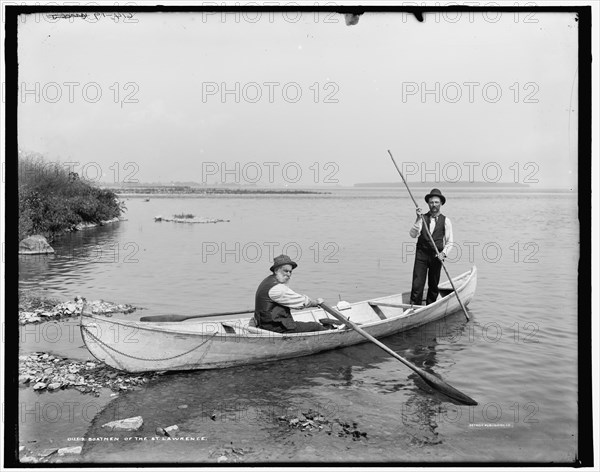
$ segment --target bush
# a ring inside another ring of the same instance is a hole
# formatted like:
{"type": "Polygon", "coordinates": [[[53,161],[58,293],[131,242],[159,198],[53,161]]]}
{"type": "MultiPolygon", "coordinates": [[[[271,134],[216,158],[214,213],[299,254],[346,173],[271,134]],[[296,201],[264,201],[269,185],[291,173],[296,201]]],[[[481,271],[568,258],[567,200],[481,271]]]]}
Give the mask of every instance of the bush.
{"type": "Polygon", "coordinates": [[[51,241],[56,235],[71,230],[80,223],[97,223],[120,216],[122,211],[116,196],[111,190],[97,188],[93,183],[80,179],[78,174],[69,171],[58,163],[46,163],[40,155],[29,154],[19,157],[19,241],[33,234],[41,234],[51,241]]]}

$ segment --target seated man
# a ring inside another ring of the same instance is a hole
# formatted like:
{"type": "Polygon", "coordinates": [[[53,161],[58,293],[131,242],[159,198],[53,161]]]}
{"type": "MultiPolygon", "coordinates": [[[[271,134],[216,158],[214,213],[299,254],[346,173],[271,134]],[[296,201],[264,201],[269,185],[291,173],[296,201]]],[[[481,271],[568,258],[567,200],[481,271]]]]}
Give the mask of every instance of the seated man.
{"type": "Polygon", "coordinates": [[[291,308],[299,309],[318,306],[324,301],[321,297],[313,301],[307,296],[296,293],[287,286],[293,270],[298,266],[286,255],[275,256],[274,263],[270,269],[272,273],[262,281],[257,290],[255,300],[255,318],[256,324],[259,328],[280,333],[292,333],[318,331],[327,330],[324,326],[316,322],[296,322],[291,315],[291,308]]]}

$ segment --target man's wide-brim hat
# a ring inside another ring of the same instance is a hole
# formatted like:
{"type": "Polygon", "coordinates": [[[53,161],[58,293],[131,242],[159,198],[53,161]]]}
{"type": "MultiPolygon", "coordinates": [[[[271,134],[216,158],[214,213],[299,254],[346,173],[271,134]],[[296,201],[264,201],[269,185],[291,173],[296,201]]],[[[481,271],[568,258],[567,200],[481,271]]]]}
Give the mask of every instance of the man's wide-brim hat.
{"type": "Polygon", "coordinates": [[[439,189],[433,188],[430,193],[425,196],[425,200],[428,204],[430,198],[436,196],[440,198],[442,205],[444,205],[446,201],[446,198],[444,197],[439,189]]]}
{"type": "Polygon", "coordinates": [[[297,263],[291,260],[289,256],[285,255],[280,255],[274,258],[274,262],[269,271],[273,271],[279,267],[287,264],[291,265],[294,270],[297,266],[297,263]]]}

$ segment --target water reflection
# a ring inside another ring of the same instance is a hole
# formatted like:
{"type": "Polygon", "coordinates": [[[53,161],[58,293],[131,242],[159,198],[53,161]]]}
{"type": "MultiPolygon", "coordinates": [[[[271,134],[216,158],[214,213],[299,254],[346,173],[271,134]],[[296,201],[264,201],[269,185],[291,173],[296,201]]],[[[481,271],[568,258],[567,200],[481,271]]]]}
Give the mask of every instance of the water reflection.
{"type": "Polygon", "coordinates": [[[20,283],[22,288],[44,286],[50,272],[54,280],[67,282],[74,277],[84,277],[87,272],[94,270],[94,264],[116,263],[124,259],[123,249],[119,243],[120,234],[119,223],[114,223],[110,225],[102,226],[66,234],[58,238],[52,245],[56,252],[51,255],[39,255],[19,256],[19,271],[20,283]]]}
{"type": "MultiPolygon", "coordinates": [[[[87,438],[118,437],[118,441],[85,441],[82,459],[87,462],[170,462],[174,461],[197,462],[205,461],[219,450],[232,444],[257,451],[261,447],[271,450],[270,455],[281,453],[280,445],[287,441],[292,448],[294,430],[281,417],[297,416],[312,408],[330,421],[339,418],[352,422],[358,417],[368,417],[370,422],[368,433],[372,441],[387,444],[390,435],[402,438],[410,445],[433,445],[439,442],[435,418],[450,400],[430,388],[415,374],[372,344],[369,343],[297,359],[258,365],[207,371],[167,373],[142,390],[125,392],[105,407],[95,418],[86,434],[87,438]],[[102,428],[104,423],[134,416],[143,416],[144,426],[135,433],[111,433],[102,428]],[[155,430],[178,424],[180,437],[196,438],[181,442],[162,439],[155,430]]],[[[437,365],[435,328],[424,327],[386,338],[384,342],[419,367],[429,371],[436,371],[437,365]]],[[[464,318],[456,317],[454,322],[445,325],[452,329],[464,323],[464,318]]],[[[248,460],[261,462],[261,458],[252,455],[248,460]]]]}

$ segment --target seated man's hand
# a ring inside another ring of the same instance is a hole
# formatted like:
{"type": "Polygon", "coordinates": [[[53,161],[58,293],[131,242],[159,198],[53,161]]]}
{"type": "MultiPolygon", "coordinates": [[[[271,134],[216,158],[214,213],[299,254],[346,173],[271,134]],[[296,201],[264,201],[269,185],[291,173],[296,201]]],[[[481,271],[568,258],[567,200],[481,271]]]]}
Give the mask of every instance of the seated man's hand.
{"type": "Polygon", "coordinates": [[[316,307],[321,305],[324,301],[324,299],[322,298],[317,298],[316,300],[312,300],[311,305],[312,306],[316,307]]]}

